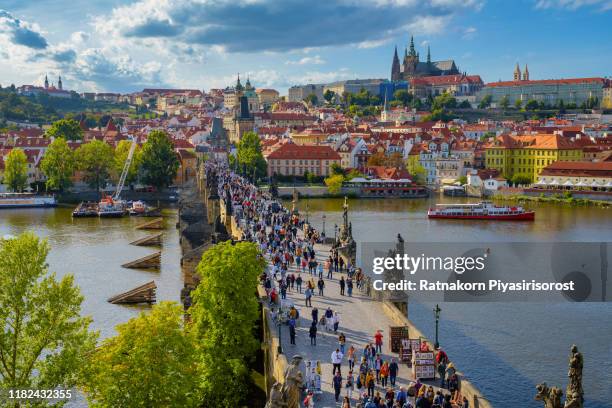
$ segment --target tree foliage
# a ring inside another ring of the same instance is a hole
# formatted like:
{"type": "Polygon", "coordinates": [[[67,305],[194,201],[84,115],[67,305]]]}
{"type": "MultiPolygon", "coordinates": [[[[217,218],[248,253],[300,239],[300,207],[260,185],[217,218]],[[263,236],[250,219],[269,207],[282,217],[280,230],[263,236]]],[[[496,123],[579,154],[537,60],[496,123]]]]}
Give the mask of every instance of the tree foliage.
{"type": "Polygon", "coordinates": [[[318,97],[313,93],[310,94],[303,100],[312,106],[316,106],[318,103],[318,97]]]}
{"type": "Polygon", "coordinates": [[[243,242],[233,244],[228,241],[213,246],[204,253],[196,271],[201,278],[198,286],[192,293],[192,306],[189,310],[191,315],[198,344],[201,387],[203,391],[205,406],[225,408],[232,408],[243,405],[248,383],[248,363],[260,345],[253,333],[259,314],[256,292],[258,276],[264,271],[265,263],[255,243],[243,242]]]}
{"type": "Polygon", "coordinates": [[[14,147],[8,154],[5,159],[4,182],[12,191],[23,191],[27,186],[27,158],[23,150],[14,147]]]}
{"type": "Polygon", "coordinates": [[[481,100],[478,106],[479,109],[485,109],[489,107],[490,107],[492,100],[492,96],[490,95],[485,95],[481,100]]]}
{"type": "Polygon", "coordinates": [[[413,160],[409,160],[406,167],[411,176],[413,181],[418,184],[425,184],[427,175],[427,170],[417,161],[413,160]]]}
{"type": "Polygon", "coordinates": [[[50,128],[46,131],[45,136],[53,138],[63,138],[67,140],[78,140],[82,139],[83,132],[79,124],[76,120],[72,119],[62,119],[53,123],[50,128]]]}
{"type": "Polygon", "coordinates": [[[117,326],[118,335],[105,340],[93,355],[83,384],[91,407],[183,407],[187,408],[200,406],[200,400],[197,370],[197,349],[194,336],[185,328],[182,306],[172,302],[161,302],[149,312],[145,312],[123,324],[117,326]]]}
{"type": "Polygon", "coordinates": [[[507,95],[504,95],[500,100],[499,105],[500,103],[500,107],[501,107],[504,109],[508,109],[510,103],[509,99],[507,95]]]}
{"type": "Polygon", "coordinates": [[[335,92],[329,89],[328,89],[324,92],[323,96],[327,103],[327,104],[331,104],[335,98],[336,94],[335,92]]]}
{"type": "Polygon", "coordinates": [[[239,172],[246,172],[246,175],[250,177],[255,172],[256,179],[257,178],[265,177],[267,170],[267,164],[263,156],[260,139],[258,135],[254,132],[245,132],[237,146],[237,164],[239,172]]]}
{"type": "Polygon", "coordinates": [[[160,189],[171,185],[177,173],[180,164],[170,139],[165,132],[159,130],[155,130],[149,133],[146,143],[143,145],[140,157],[141,178],[144,183],[154,186],[160,189]]]}
{"type": "Polygon", "coordinates": [[[105,187],[110,176],[110,172],[114,159],[114,153],[112,148],[105,142],[98,140],[94,140],[79,147],[76,152],[77,168],[82,171],[84,180],[93,188],[99,191],[101,187],[105,187]]]}
{"type": "Polygon", "coordinates": [[[58,280],[55,275],[49,273],[46,261],[49,250],[48,244],[31,233],[24,233],[13,239],[0,240],[0,341],[0,388],[37,389],[69,388],[75,386],[89,355],[94,350],[97,334],[88,330],[92,319],[79,316],[83,297],[70,274],[58,280]]]}
{"type": "Polygon", "coordinates": [[[412,101],[412,96],[407,90],[403,89],[399,89],[394,92],[393,96],[394,100],[400,102],[402,106],[406,107],[410,106],[409,105],[412,101]]]}
{"type": "Polygon", "coordinates": [[[55,139],[48,147],[41,162],[41,169],[47,178],[46,185],[48,189],[62,191],[71,185],[71,177],[73,176],[75,168],[75,156],[73,151],[68,145],[65,139],[61,137],[55,139]]]}
{"type": "Polygon", "coordinates": [[[331,194],[337,194],[341,191],[342,185],[345,179],[345,177],[341,174],[334,174],[324,179],[324,182],[327,187],[328,192],[331,194]]]}

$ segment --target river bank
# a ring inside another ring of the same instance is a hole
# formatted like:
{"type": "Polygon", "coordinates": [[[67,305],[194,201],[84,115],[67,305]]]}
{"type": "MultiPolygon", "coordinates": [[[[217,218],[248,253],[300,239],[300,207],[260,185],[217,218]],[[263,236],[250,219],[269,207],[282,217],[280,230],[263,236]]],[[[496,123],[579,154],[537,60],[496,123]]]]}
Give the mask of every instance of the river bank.
{"type": "Polygon", "coordinates": [[[609,208],[612,207],[612,202],[608,201],[596,200],[584,198],[575,198],[570,195],[566,196],[559,194],[551,196],[544,196],[543,194],[539,196],[531,196],[522,194],[506,195],[500,195],[502,194],[493,196],[493,201],[503,201],[524,203],[524,202],[547,203],[572,206],[593,206],[605,208],[609,208]]]}

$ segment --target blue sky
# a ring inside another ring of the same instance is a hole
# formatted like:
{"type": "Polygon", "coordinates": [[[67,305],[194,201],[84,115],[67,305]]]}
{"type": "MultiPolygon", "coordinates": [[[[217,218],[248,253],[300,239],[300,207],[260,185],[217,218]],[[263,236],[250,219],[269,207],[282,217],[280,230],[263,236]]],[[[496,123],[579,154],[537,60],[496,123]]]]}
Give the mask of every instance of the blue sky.
{"type": "Polygon", "coordinates": [[[125,92],[139,90],[146,86],[208,89],[230,85],[239,71],[242,77],[249,76],[256,87],[275,87],[283,93],[293,84],[359,78],[388,78],[394,45],[402,51],[412,34],[423,59],[429,44],[433,59],[454,59],[462,71],[481,75],[485,82],[510,79],[516,63],[528,64],[532,79],[612,75],[612,0],[426,0],[135,0],[0,0],[0,85],[41,84],[46,72],[53,82],[61,72],[65,87],[81,91],[104,91],[125,92]]]}

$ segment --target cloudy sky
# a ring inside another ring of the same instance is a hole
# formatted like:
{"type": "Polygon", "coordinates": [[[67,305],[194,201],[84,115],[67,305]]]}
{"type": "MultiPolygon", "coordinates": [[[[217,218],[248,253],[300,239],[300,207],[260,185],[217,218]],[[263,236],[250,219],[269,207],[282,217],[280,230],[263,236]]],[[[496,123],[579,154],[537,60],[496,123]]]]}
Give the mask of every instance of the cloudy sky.
{"type": "Polygon", "coordinates": [[[293,84],[360,78],[388,78],[394,45],[402,52],[412,34],[423,58],[429,44],[433,59],[454,59],[462,71],[481,75],[486,82],[511,78],[515,63],[528,64],[532,79],[583,76],[612,76],[612,0],[219,0],[0,0],[0,85],[41,84],[46,72],[52,82],[61,73],[65,87],[79,91],[104,91],[127,92],[141,89],[145,86],[199,88],[224,87],[235,81],[236,74],[248,75],[255,86],[276,88],[283,92],[293,84]]]}

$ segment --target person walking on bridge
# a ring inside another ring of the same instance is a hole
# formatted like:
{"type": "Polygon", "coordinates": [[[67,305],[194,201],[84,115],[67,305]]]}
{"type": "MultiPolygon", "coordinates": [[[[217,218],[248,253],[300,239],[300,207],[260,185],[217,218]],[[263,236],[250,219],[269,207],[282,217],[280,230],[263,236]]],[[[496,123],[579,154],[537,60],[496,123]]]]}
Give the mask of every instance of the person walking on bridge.
{"type": "Polygon", "coordinates": [[[312,346],[316,346],[317,326],[315,321],[313,321],[311,325],[309,330],[309,334],[311,345],[312,346]]]}
{"type": "Polygon", "coordinates": [[[343,357],[343,355],[339,349],[337,348],[331,355],[331,359],[333,367],[332,374],[333,376],[336,372],[336,369],[340,374],[341,370],[341,364],[343,357]]]}
{"type": "Polygon", "coordinates": [[[324,296],[324,291],[325,283],[322,277],[320,277],[317,283],[317,285],[319,290],[319,294],[320,296],[324,296]]]}
{"type": "Polygon", "coordinates": [[[345,288],[346,282],[343,276],[342,275],[340,282],[339,280],[340,290],[340,295],[343,296],[345,295],[345,288]]]}

